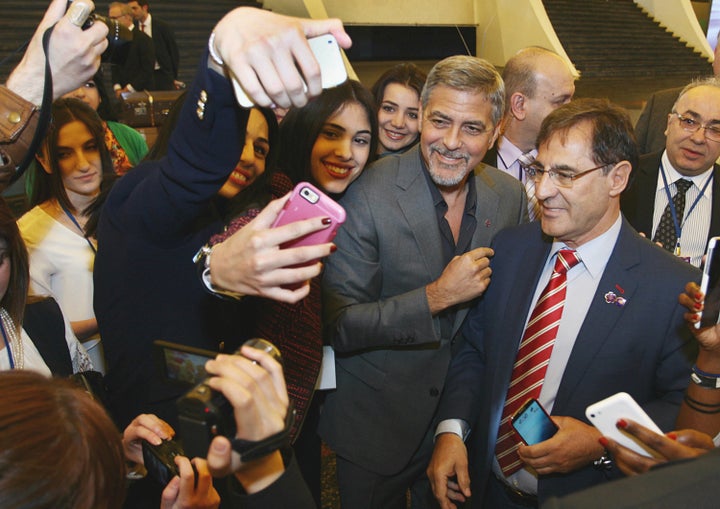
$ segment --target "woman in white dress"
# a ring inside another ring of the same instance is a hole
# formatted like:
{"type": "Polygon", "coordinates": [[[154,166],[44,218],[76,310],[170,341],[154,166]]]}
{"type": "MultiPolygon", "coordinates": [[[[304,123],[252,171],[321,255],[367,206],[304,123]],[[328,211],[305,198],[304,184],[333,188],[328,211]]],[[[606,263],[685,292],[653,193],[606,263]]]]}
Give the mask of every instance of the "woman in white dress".
{"type": "Polygon", "coordinates": [[[0,342],[0,370],[17,369],[30,369],[48,376],[52,374],[65,375],[94,369],[84,349],[75,337],[69,324],[63,317],[54,301],[33,299],[33,303],[26,305],[29,282],[28,261],[28,254],[12,213],[5,203],[0,198],[0,334],[3,338],[0,342]]]}
{"type": "Polygon", "coordinates": [[[97,323],[93,308],[93,269],[96,247],[94,239],[85,235],[85,225],[89,216],[86,211],[99,195],[103,174],[112,172],[112,162],[104,141],[104,130],[102,122],[93,109],[81,101],[74,99],[60,99],[53,104],[51,126],[39,152],[30,199],[31,209],[17,221],[29,253],[30,261],[30,294],[53,296],[70,322],[74,335],[84,343],[97,370],[105,372],[97,323]]]}

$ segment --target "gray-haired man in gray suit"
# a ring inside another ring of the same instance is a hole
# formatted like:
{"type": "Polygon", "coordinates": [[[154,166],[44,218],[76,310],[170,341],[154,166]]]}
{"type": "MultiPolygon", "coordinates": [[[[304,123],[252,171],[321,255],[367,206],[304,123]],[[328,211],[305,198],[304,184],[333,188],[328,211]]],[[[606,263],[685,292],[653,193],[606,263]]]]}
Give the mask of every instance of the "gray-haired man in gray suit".
{"type": "Polygon", "coordinates": [[[458,345],[452,340],[473,300],[482,295],[490,281],[489,259],[493,253],[489,246],[494,235],[504,227],[527,221],[527,198],[520,181],[480,162],[498,136],[498,124],[503,114],[504,86],[492,64],[474,57],[458,56],[444,59],[431,70],[421,97],[421,136],[419,145],[402,155],[385,157],[366,170],[341,199],[349,218],[336,237],[337,252],[328,259],[323,280],[326,333],[336,352],[337,388],[328,394],[319,428],[321,436],[335,451],[342,508],[405,508],[406,490],[412,488],[412,507],[435,506],[424,473],[432,451],[433,419],[451,357],[458,345]]]}

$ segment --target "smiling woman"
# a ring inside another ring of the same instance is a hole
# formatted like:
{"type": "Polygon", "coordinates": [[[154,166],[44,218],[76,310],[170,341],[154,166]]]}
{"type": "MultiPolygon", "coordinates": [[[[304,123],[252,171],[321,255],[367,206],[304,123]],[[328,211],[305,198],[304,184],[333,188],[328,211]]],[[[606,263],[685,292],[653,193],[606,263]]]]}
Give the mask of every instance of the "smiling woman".
{"type": "Polygon", "coordinates": [[[280,126],[280,143],[279,168],[287,174],[293,182],[310,181],[329,194],[338,195],[343,193],[374,157],[378,141],[374,100],[370,92],[357,81],[350,80],[344,84],[324,91],[320,96],[302,108],[290,109],[280,126]]]}
{"type": "Polygon", "coordinates": [[[112,160],[104,142],[104,126],[94,110],[82,101],[74,99],[60,99],[53,104],[52,112],[53,122],[38,156],[39,165],[35,165],[31,203],[34,207],[17,222],[29,252],[30,260],[30,294],[52,296],[57,300],[64,314],[69,320],[76,336],[86,344],[96,368],[103,370],[103,360],[99,343],[100,339],[93,309],[93,267],[96,247],[95,240],[86,236],[84,227],[88,217],[85,211],[97,199],[104,174],[113,172],[112,160]]]}
{"type": "Polygon", "coordinates": [[[426,73],[412,63],[403,63],[392,67],[383,73],[373,86],[372,91],[376,101],[379,126],[379,137],[378,156],[392,154],[403,153],[415,145],[419,138],[419,119],[420,97],[426,78],[426,73]]]}

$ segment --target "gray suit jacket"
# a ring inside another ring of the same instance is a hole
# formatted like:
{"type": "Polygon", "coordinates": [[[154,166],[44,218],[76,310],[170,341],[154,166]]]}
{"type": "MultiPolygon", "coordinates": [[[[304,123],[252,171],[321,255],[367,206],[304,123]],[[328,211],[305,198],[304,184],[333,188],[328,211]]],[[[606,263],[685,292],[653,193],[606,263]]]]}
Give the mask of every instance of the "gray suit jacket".
{"type": "MultiPolygon", "coordinates": [[[[367,169],[340,200],[349,217],[334,239],[339,250],[327,260],[323,280],[323,303],[327,335],[336,352],[337,389],[329,393],[321,416],[320,435],[341,457],[381,475],[392,475],[402,470],[419,446],[432,421],[451,356],[452,338],[465,317],[470,302],[458,307],[452,336],[440,337],[439,319],[431,317],[424,287],[438,278],[445,267],[440,241],[441,235],[429,187],[423,172],[418,146],[402,155],[385,157],[367,169]]],[[[495,169],[480,165],[475,171],[477,194],[477,225],[471,247],[489,246],[495,234],[503,228],[527,221],[527,202],[524,189],[517,180],[495,169]]]]}

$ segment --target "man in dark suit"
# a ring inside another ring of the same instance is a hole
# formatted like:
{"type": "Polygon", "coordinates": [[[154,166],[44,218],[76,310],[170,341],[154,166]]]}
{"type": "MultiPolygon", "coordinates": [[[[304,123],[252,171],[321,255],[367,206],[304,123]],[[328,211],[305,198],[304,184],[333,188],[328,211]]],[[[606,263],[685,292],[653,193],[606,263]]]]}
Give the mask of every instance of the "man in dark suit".
{"type": "Polygon", "coordinates": [[[663,243],[663,234],[657,234],[668,226],[674,234],[675,242],[666,242],[668,248],[699,267],[709,238],[720,234],[720,169],[715,162],[720,156],[720,79],[713,77],[691,83],[684,88],[665,121],[667,138],[664,150],[642,156],[639,164],[633,172],[633,181],[622,196],[621,205],[623,213],[634,228],[652,239],[663,243]],[[679,182],[689,181],[682,210],[674,204],[679,182]],[[670,218],[663,221],[665,210],[672,203],[670,218]]]}
{"type": "Polygon", "coordinates": [[[529,182],[520,164],[520,159],[523,154],[532,159],[537,153],[535,143],[542,121],[550,112],[571,100],[574,94],[577,71],[553,51],[538,47],[529,47],[521,50],[509,59],[504,67],[502,75],[505,86],[505,113],[498,142],[487,153],[483,162],[508,173],[525,183],[529,199],[529,215],[531,220],[537,219],[539,212],[537,202],[534,198],[534,184],[529,182]]]}
{"type": "Polygon", "coordinates": [[[697,280],[700,272],[642,239],[621,216],[619,199],[638,155],[628,114],[603,99],[579,99],[557,109],[545,119],[538,138],[538,157],[532,168],[542,212],[541,221],[502,231],[493,242],[492,282],[479,303],[469,313],[461,333],[466,343],[452,361],[438,413],[440,420],[433,457],[428,470],[436,496],[443,507],[472,495],[472,507],[534,507],[546,497],[563,494],[602,482],[614,472],[592,467],[605,456],[599,433],[585,418],[586,406],[622,390],[631,394],[663,429],[672,429],[689,375],[693,342],[683,323],[683,310],[676,297],[688,280],[697,280]],[[519,403],[533,396],[549,411],[559,429],[555,435],[532,446],[521,445],[509,426],[508,393],[519,403]],[[540,318],[535,312],[544,305],[537,300],[550,300],[545,284],[559,276],[557,264],[564,249],[580,261],[566,272],[567,281],[553,291],[567,294],[540,318]],[[517,453],[516,462],[502,466],[496,455],[506,456],[507,448],[495,450],[499,442],[517,453]],[[525,359],[517,359],[520,339],[534,346],[525,359]],[[526,378],[537,375],[539,380],[520,393],[526,378]],[[527,365],[525,370],[513,370],[536,355],[538,362],[527,365]],[[547,333],[547,342],[535,345],[531,342],[547,333]],[[554,312],[559,313],[548,326],[543,320],[554,312]],[[524,334],[543,323],[542,333],[524,334]],[[500,428],[510,430],[500,437],[500,428]],[[469,434],[467,449],[463,440],[469,434]]]}
{"type": "MultiPolygon", "coordinates": [[[[641,155],[656,152],[665,149],[665,132],[667,116],[670,112],[683,87],[678,87],[659,91],[653,94],[647,101],[636,123],[635,132],[641,155]]],[[[720,74],[720,44],[716,44],[712,66],[714,75],[720,74]]]]}
{"type": "Polygon", "coordinates": [[[136,27],[153,39],[156,60],[155,65],[155,86],[157,90],[175,90],[179,65],[179,52],[173,29],[169,24],[151,15],[147,0],[134,0],[126,2],[132,11],[136,27]]]}
{"type": "Polygon", "coordinates": [[[432,422],[453,350],[459,345],[452,340],[468,310],[469,303],[482,294],[488,283],[489,245],[494,235],[504,228],[527,220],[527,203],[524,189],[517,180],[480,162],[496,138],[503,111],[503,83],[494,66],[481,59],[459,55],[439,62],[429,74],[421,99],[422,130],[419,145],[402,155],[385,157],[366,170],[348,189],[340,202],[347,210],[347,220],[334,239],[338,250],[327,260],[323,280],[324,311],[327,336],[336,351],[336,389],[328,393],[319,428],[320,435],[337,454],[337,471],[342,508],[405,508],[406,489],[413,485],[413,508],[434,504],[424,473],[432,448],[432,422]]]}
{"type": "Polygon", "coordinates": [[[666,142],[665,131],[667,123],[667,116],[671,111],[674,104],[683,88],[683,86],[659,91],[650,96],[645,105],[638,119],[635,128],[635,132],[641,156],[642,155],[663,150],[666,142]]]}
{"type": "Polygon", "coordinates": [[[112,67],[112,76],[113,88],[118,98],[124,92],[130,92],[155,89],[154,78],[155,53],[153,43],[149,36],[136,29],[133,23],[132,13],[128,5],[120,2],[112,2],[109,6],[108,14],[110,19],[115,19],[122,25],[127,27],[132,33],[132,41],[118,49],[123,55],[115,54],[116,62],[112,67]]]}

